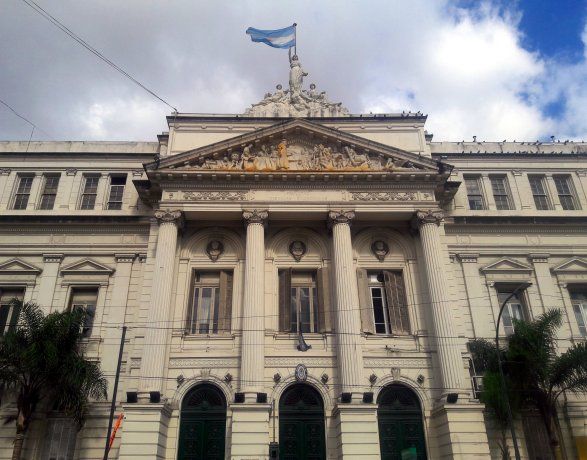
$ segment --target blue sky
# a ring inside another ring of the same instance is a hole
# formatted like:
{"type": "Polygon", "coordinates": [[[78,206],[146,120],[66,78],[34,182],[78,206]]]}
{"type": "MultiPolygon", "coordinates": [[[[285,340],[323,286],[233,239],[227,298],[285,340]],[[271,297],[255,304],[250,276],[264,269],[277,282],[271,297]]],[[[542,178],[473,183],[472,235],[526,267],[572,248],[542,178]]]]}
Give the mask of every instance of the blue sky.
{"type": "MultiPolygon", "coordinates": [[[[481,140],[512,140],[563,139],[587,140],[587,0],[319,0],[238,0],[171,0],[80,1],[76,0],[35,0],[116,63],[184,112],[241,113],[279,83],[287,85],[287,52],[251,42],[244,32],[250,26],[263,29],[280,28],[297,21],[300,61],[309,74],[305,84],[315,83],[319,90],[326,90],[333,101],[342,101],[353,113],[419,111],[429,114],[427,129],[439,140],[461,140],[476,137],[481,140]]],[[[119,75],[18,0],[6,0],[0,18],[0,97],[42,128],[53,139],[86,140],[156,140],[156,134],[166,129],[165,117],[170,109],[119,75]]],[[[0,106],[0,139],[29,139],[31,127],[0,106]]],[[[37,130],[32,139],[50,138],[37,130]]]]}

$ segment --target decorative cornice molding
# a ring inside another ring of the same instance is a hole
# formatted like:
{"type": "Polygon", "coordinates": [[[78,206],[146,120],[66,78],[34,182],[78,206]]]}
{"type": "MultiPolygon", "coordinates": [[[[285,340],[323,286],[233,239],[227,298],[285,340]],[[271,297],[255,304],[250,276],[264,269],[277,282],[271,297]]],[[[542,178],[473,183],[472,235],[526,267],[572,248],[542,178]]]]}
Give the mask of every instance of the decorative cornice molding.
{"type": "Polygon", "coordinates": [[[222,368],[234,368],[238,367],[239,359],[236,357],[231,357],[229,358],[177,358],[169,360],[169,368],[201,368],[208,369],[215,368],[213,369],[222,368]]]}
{"type": "Polygon", "coordinates": [[[533,263],[547,263],[551,254],[541,253],[539,254],[529,254],[528,259],[533,263]]]}
{"type": "Polygon", "coordinates": [[[198,192],[191,191],[183,193],[183,200],[200,201],[242,201],[246,200],[247,191],[237,191],[233,192],[229,191],[206,191],[198,192]]]}
{"type": "Polygon", "coordinates": [[[132,170],[132,175],[135,176],[142,176],[144,172],[142,169],[134,169],[136,170],[132,170]]]}
{"type": "Polygon", "coordinates": [[[115,254],[115,259],[117,263],[133,263],[136,258],[136,254],[132,253],[123,253],[119,254],[115,254]]]}
{"type": "Polygon", "coordinates": [[[330,228],[337,224],[345,224],[350,225],[353,220],[354,220],[355,216],[355,211],[347,211],[341,210],[339,211],[330,211],[328,214],[328,225],[330,228]]]}
{"type": "Polygon", "coordinates": [[[269,215],[267,210],[252,209],[254,210],[247,210],[243,211],[242,217],[245,222],[245,225],[255,224],[259,224],[266,225],[269,215]]]}
{"type": "Polygon", "coordinates": [[[75,168],[67,168],[66,171],[66,175],[69,176],[75,176],[78,170],[75,168]]]}
{"type": "Polygon", "coordinates": [[[0,175],[9,175],[11,172],[11,168],[0,168],[0,175]]]}
{"type": "Polygon", "coordinates": [[[43,254],[43,262],[46,263],[59,263],[63,260],[64,254],[60,254],[54,253],[56,254],[43,254]]]}
{"type": "Polygon", "coordinates": [[[456,255],[461,263],[477,263],[477,262],[479,255],[478,253],[458,253],[460,254],[456,254],[456,255]]]}
{"type": "Polygon", "coordinates": [[[169,210],[159,209],[154,212],[154,217],[156,218],[159,225],[166,224],[174,224],[179,228],[183,227],[184,222],[184,218],[182,210],[169,210]]]}
{"type": "Polygon", "coordinates": [[[426,358],[365,358],[364,363],[365,367],[374,368],[387,368],[391,367],[396,368],[413,368],[420,369],[432,367],[430,359],[426,358]]]}
{"type": "MultiPolygon", "coordinates": [[[[292,357],[293,358],[281,357],[265,357],[265,367],[278,367],[295,368],[300,362],[300,358],[292,357]]],[[[337,364],[335,358],[315,357],[308,357],[310,358],[303,357],[303,364],[309,367],[322,367],[326,368],[333,367],[337,364]]]]}
{"type": "Polygon", "coordinates": [[[445,217],[443,211],[430,209],[428,210],[417,210],[412,219],[412,224],[413,228],[418,229],[423,225],[432,224],[439,226],[443,221],[445,217]]]}
{"type": "Polygon", "coordinates": [[[351,199],[361,201],[413,201],[418,199],[416,193],[408,192],[410,193],[402,192],[351,192],[351,199]]]}

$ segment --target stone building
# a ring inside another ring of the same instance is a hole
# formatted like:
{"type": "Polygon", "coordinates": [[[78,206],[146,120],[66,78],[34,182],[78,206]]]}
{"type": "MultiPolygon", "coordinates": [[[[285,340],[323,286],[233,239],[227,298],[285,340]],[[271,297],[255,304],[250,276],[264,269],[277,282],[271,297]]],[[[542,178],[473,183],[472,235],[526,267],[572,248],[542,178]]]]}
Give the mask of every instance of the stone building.
{"type": "MultiPolygon", "coordinates": [[[[418,458],[499,458],[496,429],[477,398],[479,388],[466,343],[472,338],[492,338],[501,299],[523,282],[533,283],[524,293],[508,303],[501,330],[504,336],[512,331],[511,317],[532,319],[551,307],[563,307],[565,315],[558,342],[561,349],[587,338],[587,144],[568,142],[433,142],[421,113],[354,115],[312,87],[307,91],[276,91],[240,115],[171,114],[167,119],[170,131],[158,135],[158,142],[0,142],[0,328],[4,332],[15,318],[5,303],[14,296],[39,303],[47,312],[77,307],[88,308],[93,314],[84,331],[86,356],[99,361],[112,387],[123,325],[127,327],[116,413],[125,413],[109,459],[267,459],[275,442],[283,459],[396,459],[410,447],[418,458]]],[[[38,417],[25,442],[26,459],[102,459],[110,402],[95,403],[84,428],[78,433],[67,420],[49,410],[38,417]]],[[[576,458],[587,433],[587,402],[569,395],[560,413],[568,458],[576,458]]],[[[517,423],[523,458],[539,458],[540,434],[532,414],[517,423]]],[[[0,427],[0,458],[10,458],[15,428],[10,424],[0,427]]],[[[3,399],[2,416],[14,412],[14,404],[3,399]]]]}

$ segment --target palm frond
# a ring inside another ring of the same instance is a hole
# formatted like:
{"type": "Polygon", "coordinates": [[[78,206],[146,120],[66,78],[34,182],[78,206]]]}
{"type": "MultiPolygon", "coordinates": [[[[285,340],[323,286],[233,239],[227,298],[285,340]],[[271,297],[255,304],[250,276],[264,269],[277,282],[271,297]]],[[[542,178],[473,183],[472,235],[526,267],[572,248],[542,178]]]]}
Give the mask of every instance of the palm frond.
{"type": "Polygon", "coordinates": [[[587,392],[587,343],[584,342],[574,345],[554,360],[551,367],[551,388],[556,388],[560,391],[567,390],[573,392],[587,392]]]}

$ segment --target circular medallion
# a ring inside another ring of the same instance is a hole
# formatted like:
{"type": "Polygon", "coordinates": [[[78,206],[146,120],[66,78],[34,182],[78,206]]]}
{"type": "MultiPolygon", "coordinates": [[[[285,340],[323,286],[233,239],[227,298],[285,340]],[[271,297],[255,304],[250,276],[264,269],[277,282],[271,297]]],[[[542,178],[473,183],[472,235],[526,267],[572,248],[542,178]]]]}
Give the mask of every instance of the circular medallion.
{"type": "Polygon", "coordinates": [[[307,369],[305,365],[303,364],[298,364],[295,369],[295,377],[297,381],[302,382],[306,381],[307,377],[307,369]]]}

